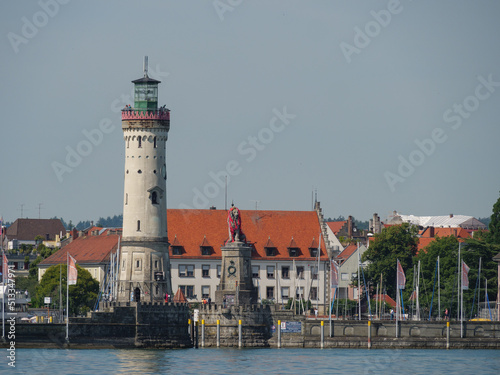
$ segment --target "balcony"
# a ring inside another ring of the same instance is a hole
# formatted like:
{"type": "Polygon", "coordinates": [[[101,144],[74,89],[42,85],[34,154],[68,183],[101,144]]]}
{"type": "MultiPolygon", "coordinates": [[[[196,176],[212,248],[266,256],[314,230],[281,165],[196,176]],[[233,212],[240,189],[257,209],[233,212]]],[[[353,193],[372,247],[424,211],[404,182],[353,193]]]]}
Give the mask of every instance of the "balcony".
{"type": "Polygon", "coordinates": [[[149,110],[145,109],[137,110],[132,109],[128,110],[122,110],[122,120],[170,120],[170,111],[161,109],[155,110],[149,110]]]}

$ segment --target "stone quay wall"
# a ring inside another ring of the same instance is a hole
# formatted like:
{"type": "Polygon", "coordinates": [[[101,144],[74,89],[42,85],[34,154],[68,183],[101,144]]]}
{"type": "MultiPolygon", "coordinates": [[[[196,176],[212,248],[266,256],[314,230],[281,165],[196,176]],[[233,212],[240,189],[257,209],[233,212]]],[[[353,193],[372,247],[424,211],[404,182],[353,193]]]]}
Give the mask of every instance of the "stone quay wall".
{"type": "Polygon", "coordinates": [[[69,341],[66,341],[66,324],[42,324],[20,323],[16,324],[16,343],[21,347],[39,346],[50,347],[134,347],[161,348],[187,348],[192,346],[188,331],[189,309],[185,304],[163,303],[138,303],[131,302],[123,303],[115,302],[100,306],[104,311],[92,312],[85,318],[69,318],[69,341]]]}
{"type": "Polygon", "coordinates": [[[445,321],[430,322],[426,321],[399,321],[399,335],[396,339],[396,321],[372,321],[369,328],[368,321],[346,320],[331,320],[331,329],[329,319],[316,319],[294,314],[289,310],[281,310],[272,305],[267,306],[253,305],[226,308],[213,304],[200,307],[198,327],[194,326],[192,337],[195,344],[197,330],[199,347],[217,347],[217,320],[219,320],[219,347],[267,347],[298,348],[302,347],[317,348],[367,348],[370,341],[370,348],[500,348],[500,322],[464,322],[462,339],[460,322],[450,322],[449,341],[447,341],[447,325],[445,321]],[[278,322],[301,327],[298,332],[282,330],[278,343],[278,322]],[[239,334],[239,323],[241,319],[241,340],[239,334]]]}
{"type": "Polygon", "coordinates": [[[68,343],[65,339],[66,333],[66,324],[42,324],[16,323],[16,347],[64,347],[155,348],[224,347],[338,348],[487,348],[500,349],[500,322],[476,321],[464,322],[462,339],[460,322],[450,321],[449,336],[446,321],[399,321],[399,337],[396,339],[396,325],[394,321],[371,321],[343,320],[331,320],[331,328],[328,318],[313,318],[297,315],[289,310],[281,310],[275,305],[253,305],[224,307],[216,304],[203,305],[199,308],[198,321],[195,325],[187,305],[176,304],[127,302],[102,305],[99,312],[90,313],[87,318],[70,318],[68,343]]]}

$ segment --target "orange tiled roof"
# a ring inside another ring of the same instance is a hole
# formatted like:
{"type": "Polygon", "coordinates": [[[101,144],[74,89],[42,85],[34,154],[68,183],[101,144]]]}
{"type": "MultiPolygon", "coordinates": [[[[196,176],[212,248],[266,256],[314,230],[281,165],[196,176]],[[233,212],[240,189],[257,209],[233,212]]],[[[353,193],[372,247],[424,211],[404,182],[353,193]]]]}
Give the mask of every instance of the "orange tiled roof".
{"type": "MultiPolygon", "coordinates": [[[[271,259],[290,259],[288,252],[292,237],[295,244],[301,250],[295,259],[313,259],[308,250],[313,238],[317,238],[321,230],[316,211],[275,211],[253,210],[241,210],[242,230],[248,240],[254,247],[252,258],[271,259]],[[272,247],[277,248],[277,255],[267,257],[265,247],[272,247]]],[[[227,222],[227,210],[197,210],[167,209],[167,221],[169,238],[177,238],[179,245],[183,247],[186,252],[181,255],[171,255],[171,259],[180,258],[200,258],[199,244],[204,235],[213,248],[213,253],[208,257],[221,258],[221,247],[229,237],[227,222]]],[[[326,260],[327,256],[324,241],[321,242],[321,257],[326,260]]]]}
{"type": "Polygon", "coordinates": [[[340,265],[343,263],[352,256],[352,255],[357,249],[357,245],[354,245],[352,244],[348,246],[337,256],[337,259],[341,259],[340,265]]]}
{"type": "Polygon", "coordinates": [[[381,300],[388,304],[393,308],[397,307],[396,306],[396,302],[391,297],[386,294],[379,294],[377,295],[373,295],[373,299],[381,300]]]}
{"type": "Polygon", "coordinates": [[[110,254],[111,251],[116,249],[120,235],[116,234],[109,234],[105,231],[100,235],[80,236],[55,253],[41,262],[40,264],[49,266],[57,264],[65,264],[67,261],[67,252],[76,259],[77,263],[87,264],[109,262],[110,254]]]}
{"type": "Polygon", "coordinates": [[[458,239],[471,238],[470,233],[466,229],[460,228],[434,228],[434,236],[430,237],[431,228],[428,227],[420,232],[421,237],[419,238],[418,245],[417,253],[424,249],[432,242],[438,237],[443,237],[454,236],[458,238],[458,239]]]}
{"type": "Polygon", "coordinates": [[[342,228],[343,226],[347,224],[347,221],[334,221],[332,222],[326,222],[327,224],[335,235],[337,235],[342,228]]]}

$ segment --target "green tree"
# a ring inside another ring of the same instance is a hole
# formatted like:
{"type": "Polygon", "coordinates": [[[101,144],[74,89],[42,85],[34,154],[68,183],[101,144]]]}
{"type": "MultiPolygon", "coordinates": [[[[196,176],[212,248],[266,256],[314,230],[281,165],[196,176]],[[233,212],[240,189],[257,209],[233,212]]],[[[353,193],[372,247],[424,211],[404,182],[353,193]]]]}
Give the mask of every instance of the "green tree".
{"type": "Polygon", "coordinates": [[[487,239],[489,243],[500,244],[500,197],[499,197],[496,202],[493,206],[491,218],[489,226],[489,234],[487,237],[487,239]]]}
{"type": "Polygon", "coordinates": [[[415,260],[415,266],[419,260],[421,264],[420,268],[421,272],[419,302],[424,314],[428,316],[429,311],[432,298],[432,291],[435,290],[435,299],[433,303],[433,316],[444,316],[444,310],[448,309],[451,315],[457,311],[457,287],[458,245],[459,247],[458,239],[454,236],[448,236],[446,237],[438,237],[419,253],[415,260]],[[441,294],[441,311],[438,312],[437,291],[437,283],[434,289],[436,277],[436,263],[439,255],[441,294]]]}
{"type": "Polygon", "coordinates": [[[418,236],[418,228],[408,223],[402,223],[404,224],[391,226],[383,229],[381,233],[375,235],[373,241],[367,251],[362,255],[362,262],[368,261],[369,263],[364,270],[367,281],[374,285],[380,280],[381,273],[383,282],[387,289],[388,295],[395,296],[397,269],[397,260],[398,258],[404,270],[410,270],[406,276],[408,281],[412,274],[413,258],[417,252],[418,236]]]}
{"type": "MultiPolygon", "coordinates": [[[[93,279],[89,272],[77,265],[78,275],[77,285],[69,285],[69,311],[71,315],[84,314],[93,308],[99,289],[99,284],[97,280],[93,279]]],[[[55,305],[54,307],[59,307],[59,289],[61,285],[64,291],[66,289],[67,269],[67,265],[55,265],[48,268],[36,289],[36,296],[32,298],[32,302],[35,307],[40,307],[44,305],[44,297],[51,297],[55,305]]],[[[63,309],[66,305],[66,293],[62,293],[62,297],[63,309]]]]}

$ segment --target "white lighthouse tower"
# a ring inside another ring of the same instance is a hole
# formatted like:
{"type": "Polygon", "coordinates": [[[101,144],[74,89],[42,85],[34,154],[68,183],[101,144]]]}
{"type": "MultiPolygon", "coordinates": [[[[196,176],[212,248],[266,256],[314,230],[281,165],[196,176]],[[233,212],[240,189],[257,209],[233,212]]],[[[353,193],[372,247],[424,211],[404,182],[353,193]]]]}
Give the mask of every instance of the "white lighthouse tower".
{"type": "Polygon", "coordinates": [[[164,107],[158,109],[158,85],[160,81],[148,77],[148,62],[145,56],[144,65],[144,76],[134,81],[134,108],[125,108],[122,112],[122,127],[125,143],[125,168],[124,191],[123,230],[121,245],[118,293],[117,300],[123,302],[134,301],[163,301],[166,293],[172,294],[168,248],[166,209],[166,143],[170,126],[170,111],[164,107]]]}

